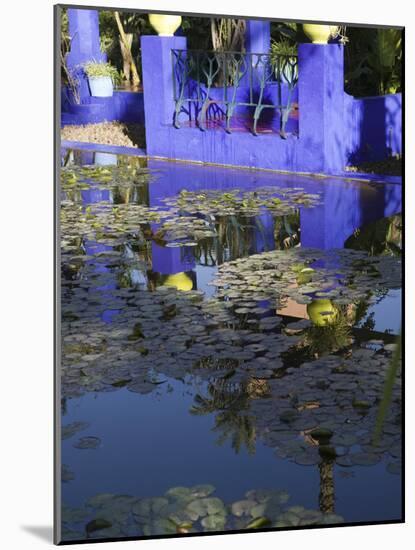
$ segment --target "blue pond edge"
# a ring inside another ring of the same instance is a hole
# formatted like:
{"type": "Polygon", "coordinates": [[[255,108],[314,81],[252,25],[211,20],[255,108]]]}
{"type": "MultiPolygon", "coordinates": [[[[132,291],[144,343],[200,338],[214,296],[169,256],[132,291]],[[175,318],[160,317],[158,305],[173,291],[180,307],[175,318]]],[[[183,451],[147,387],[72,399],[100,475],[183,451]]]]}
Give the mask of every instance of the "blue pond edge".
{"type": "MultiPolygon", "coordinates": [[[[61,148],[66,149],[74,149],[108,153],[134,156],[147,157],[147,152],[143,149],[136,147],[131,147],[84,142],[61,140],[61,148]]],[[[342,173],[333,175],[325,174],[318,174],[292,173],[296,175],[335,177],[351,180],[391,184],[402,184],[402,176],[383,175],[344,171],[342,173]]],[[[223,165],[224,168],[239,168],[248,169],[245,167],[239,167],[228,165],[223,165]]],[[[286,173],[288,172],[275,170],[276,173],[286,173]]],[[[160,160],[176,160],[174,159],[157,159],[160,160]]],[[[203,164],[199,162],[197,164],[203,164]]]]}
{"type": "Polygon", "coordinates": [[[74,141],[62,140],[61,143],[61,148],[68,149],[74,149],[109,153],[114,154],[121,154],[135,156],[147,156],[146,150],[136,147],[130,147],[104,144],[100,144],[74,141]]]}
{"type": "Polygon", "coordinates": [[[385,175],[365,173],[356,172],[352,172],[344,171],[340,177],[343,177],[348,179],[363,180],[369,181],[377,183],[402,184],[402,176],[385,175]]]}

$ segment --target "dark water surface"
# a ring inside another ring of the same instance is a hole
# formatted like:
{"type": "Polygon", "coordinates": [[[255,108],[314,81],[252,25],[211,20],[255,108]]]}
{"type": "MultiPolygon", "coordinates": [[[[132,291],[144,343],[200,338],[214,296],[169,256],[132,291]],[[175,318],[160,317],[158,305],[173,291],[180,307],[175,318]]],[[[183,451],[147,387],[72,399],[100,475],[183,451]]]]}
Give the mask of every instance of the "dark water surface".
{"type": "Polygon", "coordinates": [[[400,261],[401,237],[401,186],[327,178],[316,178],[173,163],[64,150],[62,189],[62,385],[63,539],[136,536],[193,531],[235,529],[256,527],[399,520],[401,516],[401,407],[400,378],[395,381],[393,397],[378,446],[372,440],[385,378],[401,323],[400,261]]]}

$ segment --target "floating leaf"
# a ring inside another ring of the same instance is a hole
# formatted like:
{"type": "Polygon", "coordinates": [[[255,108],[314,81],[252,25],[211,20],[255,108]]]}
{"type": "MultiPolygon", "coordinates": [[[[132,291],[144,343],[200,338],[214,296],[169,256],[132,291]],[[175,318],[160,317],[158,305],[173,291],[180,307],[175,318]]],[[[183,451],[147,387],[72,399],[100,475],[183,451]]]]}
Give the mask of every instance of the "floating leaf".
{"type": "Polygon", "coordinates": [[[100,438],[93,436],[88,436],[80,438],[77,442],[76,441],[73,445],[75,448],[80,449],[96,449],[101,445],[101,441],[100,438]]]}

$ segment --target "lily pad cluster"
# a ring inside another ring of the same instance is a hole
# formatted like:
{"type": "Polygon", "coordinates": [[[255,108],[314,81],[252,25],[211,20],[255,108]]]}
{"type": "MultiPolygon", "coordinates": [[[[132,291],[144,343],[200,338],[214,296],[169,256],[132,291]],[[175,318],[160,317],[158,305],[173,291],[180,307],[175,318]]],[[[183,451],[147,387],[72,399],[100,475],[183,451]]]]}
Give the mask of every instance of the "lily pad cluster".
{"type": "Polygon", "coordinates": [[[92,165],[79,166],[75,164],[68,165],[61,168],[61,187],[63,191],[72,191],[78,189],[89,189],[92,182],[98,189],[104,189],[120,187],[124,187],[131,188],[135,186],[146,186],[151,179],[150,172],[146,166],[146,159],[138,157],[128,157],[128,162],[119,157],[117,164],[104,166],[92,165]]]}
{"type": "Polygon", "coordinates": [[[153,292],[142,290],[138,293],[127,289],[121,289],[108,296],[106,291],[97,289],[94,293],[88,285],[79,285],[65,287],[63,306],[62,344],[63,348],[62,390],[64,396],[78,396],[87,391],[113,391],[124,385],[131,391],[142,393],[156,390],[159,383],[169,377],[180,379],[189,374],[204,379],[232,374],[234,383],[254,377],[271,376],[274,369],[282,366],[281,354],[287,351],[298,341],[298,337],[275,332],[281,320],[273,317],[261,321],[260,314],[265,310],[258,308],[257,331],[251,330],[240,325],[239,313],[234,313],[224,302],[213,299],[205,301],[199,291],[182,292],[170,287],[159,287],[153,292]],[[99,315],[111,309],[117,312],[110,324],[100,319],[99,315]],[[222,364],[220,370],[206,367],[212,359],[222,364]]]}
{"type": "Polygon", "coordinates": [[[301,465],[316,465],[333,461],[341,467],[370,466],[384,461],[390,471],[399,472],[401,455],[401,382],[399,377],[393,389],[393,397],[380,441],[374,442],[374,432],[379,402],[382,396],[386,375],[390,362],[390,354],[365,348],[355,349],[349,358],[332,355],[305,363],[298,367],[288,367],[283,379],[267,381],[272,393],[270,398],[252,401],[250,409],[254,415],[258,436],[268,445],[275,448],[277,456],[291,460],[301,465]]]}
{"type": "Polygon", "coordinates": [[[320,195],[307,193],[301,188],[262,187],[250,192],[242,192],[237,189],[226,192],[215,190],[202,190],[197,192],[182,190],[177,197],[164,199],[164,203],[177,212],[185,212],[191,214],[200,214],[206,216],[231,216],[240,215],[250,217],[257,215],[262,211],[266,210],[278,216],[289,214],[299,207],[312,207],[320,204],[320,195]]]}
{"type": "MultiPolygon", "coordinates": [[[[276,449],[277,455],[303,465],[317,465],[327,460],[334,461],[340,466],[371,465],[386,459],[390,473],[399,473],[401,432],[400,421],[400,382],[394,387],[394,398],[380,444],[374,446],[371,441],[391,353],[391,345],[380,341],[374,349],[355,346],[341,355],[332,355],[296,364],[295,350],[308,326],[307,322],[286,324],[280,317],[259,317],[258,323],[250,328],[241,328],[238,318],[247,314],[238,307],[235,313],[227,302],[215,299],[205,300],[199,291],[181,292],[173,288],[161,287],[152,292],[142,291],[138,294],[126,288],[113,293],[110,304],[104,292],[93,292],[81,286],[70,290],[71,296],[68,304],[80,317],[63,324],[63,352],[62,393],[65,397],[78,396],[90,391],[117,391],[121,386],[132,392],[143,394],[158,391],[170,378],[183,379],[189,376],[207,382],[212,390],[210,399],[201,397],[196,404],[198,413],[216,414],[219,425],[234,433],[246,428],[247,415],[253,425],[244,441],[259,439],[276,449]],[[96,317],[98,312],[112,305],[120,310],[109,325],[96,317]]],[[[81,422],[64,426],[63,437],[69,437],[86,428],[81,422]]],[[[85,436],[74,446],[81,449],[98,447],[100,442],[85,436]]]]}
{"type": "Polygon", "coordinates": [[[306,248],[300,249],[296,248],[287,250],[276,250],[239,259],[223,264],[218,268],[218,277],[211,283],[219,289],[216,296],[234,300],[248,299],[277,300],[282,304],[286,298],[291,298],[302,305],[310,303],[316,298],[328,298],[341,305],[367,298],[367,295],[377,290],[401,287],[402,266],[399,259],[389,256],[370,256],[367,252],[344,249],[335,249],[328,251],[306,248]]]}
{"type": "Polygon", "coordinates": [[[165,207],[149,207],[147,192],[151,177],[147,169],[130,163],[112,166],[68,166],[61,169],[62,200],[61,225],[64,237],[63,246],[68,237],[80,235],[103,242],[128,234],[132,236],[148,224],[162,224],[148,228],[148,237],[165,243],[169,246],[194,246],[203,239],[219,236],[214,222],[220,217],[237,215],[253,217],[266,210],[276,216],[290,214],[300,207],[312,207],[319,204],[319,195],[306,193],[300,188],[282,188],[276,187],[262,188],[252,192],[241,192],[237,189],[230,192],[202,191],[195,193],[183,190],[178,196],[164,200],[165,207]],[[95,203],[84,208],[82,204],[82,190],[109,190],[120,199],[113,204],[104,201],[95,203]]]}
{"type": "Polygon", "coordinates": [[[313,525],[342,524],[344,519],[335,513],[326,513],[288,504],[289,494],[282,490],[259,489],[247,491],[243,499],[229,503],[214,495],[215,487],[207,484],[190,487],[174,487],[168,490],[162,496],[138,498],[134,496],[105,493],[92,496],[81,508],[62,507],[63,538],[65,541],[100,538],[122,538],[128,536],[141,537],[163,535],[177,535],[190,533],[227,531],[244,529],[248,530],[313,525]]]}

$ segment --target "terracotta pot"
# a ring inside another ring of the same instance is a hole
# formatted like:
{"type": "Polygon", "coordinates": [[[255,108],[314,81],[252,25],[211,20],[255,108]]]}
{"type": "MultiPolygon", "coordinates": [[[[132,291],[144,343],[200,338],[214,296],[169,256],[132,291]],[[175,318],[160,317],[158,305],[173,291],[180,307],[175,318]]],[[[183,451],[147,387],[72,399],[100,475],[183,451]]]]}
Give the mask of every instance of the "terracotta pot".
{"type": "Polygon", "coordinates": [[[178,29],[181,24],[182,20],[181,16],[171,15],[153,14],[149,14],[149,20],[151,25],[157,32],[159,36],[173,36],[175,31],[178,29]]]}

